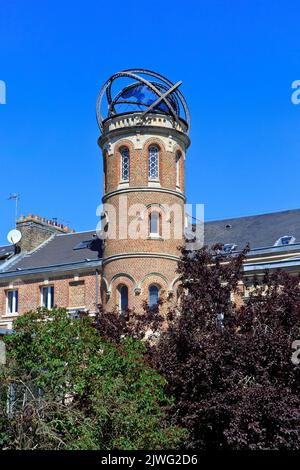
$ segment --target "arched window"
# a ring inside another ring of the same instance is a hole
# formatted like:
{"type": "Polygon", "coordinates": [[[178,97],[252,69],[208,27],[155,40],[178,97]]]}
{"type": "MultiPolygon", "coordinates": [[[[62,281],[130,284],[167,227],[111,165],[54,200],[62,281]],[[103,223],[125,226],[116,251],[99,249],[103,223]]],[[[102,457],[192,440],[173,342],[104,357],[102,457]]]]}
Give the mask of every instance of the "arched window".
{"type": "Polygon", "coordinates": [[[159,178],[159,150],[157,146],[150,146],[149,151],[149,179],[152,180],[158,180],[159,178]]]}
{"type": "Polygon", "coordinates": [[[159,236],[160,234],[160,215],[158,211],[151,211],[149,215],[149,235],[152,236],[159,236]]]}
{"type": "Polygon", "coordinates": [[[123,313],[127,311],[128,309],[128,287],[125,285],[121,285],[119,288],[119,308],[121,313],[123,313]]]}
{"type": "Polygon", "coordinates": [[[157,285],[154,284],[149,286],[149,301],[148,301],[150,309],[151,308],[157,306],[159,298],[159,289],[157,285]]]}
{"type": "Polygon", "coordinates": [[[128,181],[129,181],[130,169],[130,156],[128,148],[124,147],[121,150],[121,181],[125,182],[128,181]]]}
{"type": "Polygon", "coordinates": [[[176,153],[176,187],[180,188],[180,174],[181,156],[181,152],[179,151],[177,152],[176,153]]]}

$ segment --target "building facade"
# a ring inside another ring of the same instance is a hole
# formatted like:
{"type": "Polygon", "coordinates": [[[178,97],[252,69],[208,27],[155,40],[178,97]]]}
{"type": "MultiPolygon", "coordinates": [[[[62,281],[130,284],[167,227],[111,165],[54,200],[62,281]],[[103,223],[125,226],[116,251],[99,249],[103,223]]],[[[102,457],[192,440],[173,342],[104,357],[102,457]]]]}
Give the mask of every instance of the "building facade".
{"type": "MultiPolygon", "coordinates": [[[[188,136],[190,119],[187,106],[179,88],[181,82],[174,84],[160,75],[145,70],[130,70],[113,75],[101,89],[97,103],[97,116],[101,134],[98,141],[103,160],[103,204],[99,213],[101,221],[95,230],[76,233],[69,228],[33,215],[19,218],[16,228],[22,234],[19,243],[0,247],[0,333],[13,328],[13,322],[16,317],[41,306],[51,309],[55,306],[67,308],[71,314],[84,313],[94,315],[101,304],[109,311],[116,309],[121,312],[128,308],[141,312],[146,301],[152,307],[162,298],[165,310],[171,301],[176,303],[179,280],[177,271],[180,249],[185,240],[184,232],[188,224],[185,213],[185,160],[190,141],[188,136]],[[113,96],[112,85],[118,79],[127,80],[113,96]],[[104,118],[101,114],[104,96],[106,100],[104,118]]],[[[255,274],[262,277],[266,270],[284,269],[296,275],[300,270],[300,209],[284,212],[208,222],[204,224],[204,244],[209,246],[222,242],[225,251],[235,253],[241,250],[249,243],[251,248],[244,266],[245,282],[241,287],[241,294],[246,295],[247,286],[255,274]]]]}

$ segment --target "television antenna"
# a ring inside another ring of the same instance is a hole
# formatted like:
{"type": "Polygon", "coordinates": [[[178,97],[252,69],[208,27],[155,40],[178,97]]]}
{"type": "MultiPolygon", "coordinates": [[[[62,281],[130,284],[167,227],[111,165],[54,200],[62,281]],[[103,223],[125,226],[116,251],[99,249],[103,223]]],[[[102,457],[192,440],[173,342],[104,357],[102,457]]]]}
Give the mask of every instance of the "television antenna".
{"type": "Polygon", "coordinates": [[[15,224],[16,224],[18,216],[18,205],[20,198],[20,194],[16,193],[11,193],[9,197],[8,196],[8,200],[14,200],[15,202],[15,224]]]}

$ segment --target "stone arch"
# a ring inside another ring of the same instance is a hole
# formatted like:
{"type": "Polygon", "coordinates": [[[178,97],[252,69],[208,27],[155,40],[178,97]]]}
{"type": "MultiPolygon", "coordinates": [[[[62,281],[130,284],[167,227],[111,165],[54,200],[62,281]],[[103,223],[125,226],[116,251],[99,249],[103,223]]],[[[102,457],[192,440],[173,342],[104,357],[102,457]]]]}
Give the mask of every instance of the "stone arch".
{"type": "Polygon", "coordinates": [[[155,272],[151,272],[151,273],[146,274],[141,281],[139,285],[140,289],[147,280],[148,279],[152,277],[155,278],[160,278],[164,283],[166,288],[168,286],[168,282],[167,278],[163,274],[155,272]]]}
{"type": "Polygon", "coordinates": [[[126,278],[130,280],[133,285],[134,290],[137,286],[137,284],[134,278],[134,277],[129,274],[121,272],[116,274],[112,277],[109,287],[111,288],[109,290],[111,291],[112,286],[118,278],[126,278]]]}

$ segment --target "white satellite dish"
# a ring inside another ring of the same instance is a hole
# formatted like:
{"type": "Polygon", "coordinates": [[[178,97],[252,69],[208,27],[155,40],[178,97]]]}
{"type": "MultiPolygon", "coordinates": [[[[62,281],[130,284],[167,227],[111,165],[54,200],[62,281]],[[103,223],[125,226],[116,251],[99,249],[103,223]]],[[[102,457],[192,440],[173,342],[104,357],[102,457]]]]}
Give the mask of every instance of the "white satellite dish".
{"type": "Polygon", "coordinates": [[[21,240],[22,236],[21,232],[19,230],[13,229],[8,233],[7,238],[9,242],[10,243],[15,245],[16,244],[21,240]]]}

